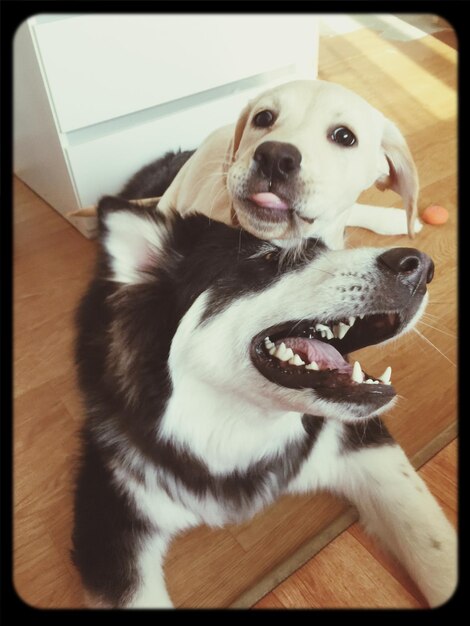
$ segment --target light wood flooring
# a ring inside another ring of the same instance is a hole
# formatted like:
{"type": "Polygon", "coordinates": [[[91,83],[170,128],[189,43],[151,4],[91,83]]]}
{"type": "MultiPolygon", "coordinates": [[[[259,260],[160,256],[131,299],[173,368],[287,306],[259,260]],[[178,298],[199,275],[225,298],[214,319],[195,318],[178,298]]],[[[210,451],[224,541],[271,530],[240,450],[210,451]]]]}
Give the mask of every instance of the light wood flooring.
{"type": "MultiPolygon", "coordinates": [[[[450,210],[449,223],[440,227],[426,226],[413,243],[405,237],[384,238],[359,229],[349,235],[348,245],[415,245],[432,256],[436,264],[436,276],[430,287],[428,314],[417,327],[432,345],[414,332],[388,348],[370,348],[357,354],[373,373],[391,363],[400,400],[387,417],[387,425],[417,467],[434,457],[421,471],[452,521],[456,514],[456,441],[456,412],[456,346],[456,106],[456,51],[431,36],[407,42],[383,40],[374,30],[362,29],[344,35],[323,38],[320,45],[320,78],[337,81],[358,92],[396,122],[406,136],[421,175],[420,209],[436,201],[450,210]]],[[[71,480],[82,414],[75,379],[72,354],[74,311],[90,277],[97,244],[85,238],[22,183],[14,179],[14,582],[19,595],[28,603],[37,607],[82,607],[81,587],[69,558],[71,519],[71,480]]],[[[343,533],[355,520],[355,513],[347,504],[323,493],[312,497],[285,498],[246,525],[217,530],[199,528],[175,540],[166,564],[170,592],[177,606],[338,607],[383,606],[424,607],[423,599],[400,567],[374,547],[355,524],[343,533]],[[275,586],[297,569],[285,583],[275,586]]],[[[369,190],[361,200],[390,207],[397,204],[397,195],[369,190]]]]}

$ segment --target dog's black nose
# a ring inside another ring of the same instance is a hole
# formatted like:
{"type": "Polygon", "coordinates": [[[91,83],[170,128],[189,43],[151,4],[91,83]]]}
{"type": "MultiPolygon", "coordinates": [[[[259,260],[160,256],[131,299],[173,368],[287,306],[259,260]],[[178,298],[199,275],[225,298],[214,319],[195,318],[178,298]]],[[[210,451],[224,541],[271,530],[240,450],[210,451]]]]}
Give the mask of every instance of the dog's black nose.
{"type": "Polygon", "coordinates": [[[267,141],[259,145],[255,152],[253,157],[258,166],[259,170],[268,178],[272,180],[279,179],[285,179],[294,174],[300,169],[300,165],[302,158],[300,151],[293,145],[288,143],[272,141],[267,141]]]}
{"type": "Polygon", "coordinates": [[[392,248],[378,257],[379,266],[384,267],[391,271],[404,283],[410,286],[413,292],[420,286],[425,290],[425,285],[432,281],[434,274],[434,264],[431,258],[423,252],[413,248],[392,248]]]}

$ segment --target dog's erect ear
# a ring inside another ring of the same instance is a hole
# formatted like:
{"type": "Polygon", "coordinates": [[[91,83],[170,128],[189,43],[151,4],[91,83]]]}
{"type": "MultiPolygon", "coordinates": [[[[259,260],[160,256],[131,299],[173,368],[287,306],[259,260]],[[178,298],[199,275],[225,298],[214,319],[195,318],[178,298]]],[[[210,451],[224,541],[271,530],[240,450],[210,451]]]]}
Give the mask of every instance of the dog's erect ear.
{"type": "Polygon", "coordinates": [[[240,115],[236,124],[234,134],[229,146],[226,162],[231,163],[235,160],[238,149],[250,114],[252,107],[251,103],[248,103],[242,111],[240,115]]]}
{"type": "Polygon", "coordinates": [[[397,193],[402,197],[407,216],[408,232],[410,237],[414,238],[415,232],[415,224],[418,212],[417,205],[419,190],[419,181],[416,167],[407,144],[403,136],[395,124],[386,118],[385,122],[382,143],[382,149],[389,168],[389,173],[382,176],[375,181],[375,184],[380,190],[391,189],[397,193]]]}
{"type": "Polygon", "coordinates": [[[133,284],[145,282],[150,276],[149,271],[162,261],[164,242],[168,235],[168,225],[165,217],[154,209],[138,207],[122,199],[108,196],[103,198],[98,205],[99,235],[103,246],[109,256],[112,280],[127,284],[133,284]]]}

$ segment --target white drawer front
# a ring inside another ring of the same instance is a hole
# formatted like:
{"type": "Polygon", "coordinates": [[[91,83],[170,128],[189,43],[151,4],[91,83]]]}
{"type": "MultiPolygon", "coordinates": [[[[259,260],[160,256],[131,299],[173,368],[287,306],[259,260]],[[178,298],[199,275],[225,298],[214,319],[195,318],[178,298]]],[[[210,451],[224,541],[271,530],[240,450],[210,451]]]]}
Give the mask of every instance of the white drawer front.
{"type": "Polygon", "coordinates": [[[214,130],[226,124],[235,123],[241,110],[250,99],[274,83],[270,83],[263,87],[258,87],[204,104],[142,124],[77,145],[69,146],[67,153],[81,205],[86,206],[93,204],[103,195],[117,193],[131,175],[143,166],[162,155],[167,151],[180,149],[185,150],[197,148],[204,139],[214,130]]]}
{"type": "Polygon", "coordinates": [[[294,64],[315,64],[317,39],[315,15],[184,15],[84,15],[48,22],[38,20],[33,29],[61,131],[66,132],[94,124],[268,71],[294,64]]]}

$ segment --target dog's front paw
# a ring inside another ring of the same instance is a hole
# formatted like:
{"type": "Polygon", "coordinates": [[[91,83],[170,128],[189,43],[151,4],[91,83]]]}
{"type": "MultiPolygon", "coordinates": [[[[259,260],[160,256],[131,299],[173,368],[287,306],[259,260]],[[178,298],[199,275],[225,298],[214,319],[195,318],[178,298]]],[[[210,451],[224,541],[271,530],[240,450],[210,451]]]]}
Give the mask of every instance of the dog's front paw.
{"type": "Polygon", "coordinates": [[[455,531],[451,528],[445,537],[435,537],[431,539],[431,550],[432,558],[428,558],[427,575],[426,583],[422,589],[431,607],[436,608],[446,603],[453,595],[458,585],[457,538],[455,531]]]}

